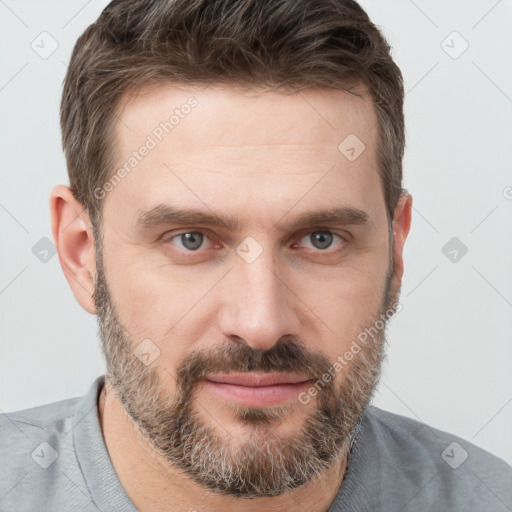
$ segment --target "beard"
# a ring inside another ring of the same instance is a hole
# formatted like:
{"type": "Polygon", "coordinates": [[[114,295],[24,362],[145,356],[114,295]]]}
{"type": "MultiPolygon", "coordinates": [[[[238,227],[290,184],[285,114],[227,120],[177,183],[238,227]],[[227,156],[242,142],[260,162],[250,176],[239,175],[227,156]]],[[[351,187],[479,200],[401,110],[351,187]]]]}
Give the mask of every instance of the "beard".
{"type": "MultiPolygon", "coordinates": [[[[296,337],[282,337],[268,350],[253,349],[249,345],[229,342],[215,349],[192,352],[183,359],[175,370],[176,391],[173,397],[166,397],[155,364],[145,366],[133,355],[136,343],[122,325],[115,310],[104,272],[101,250],[97,251],[97,276],[94,295],[97,311],[100,338],[107,368],[105,379],[147,444],[172,466],[179,469],[205,489],[228,496],[247,498],[279,496],[306,484],[349,454],[358,424],[371,399],[379,377],[384,356],[385,326],[367,342],[361,344],[360,350],[336,378],[326,382],[321,377],[334,365],[324,354],[310,350],[296,337]],[[216,419],[210,416],[198,400],[196,390],[202,379],[210,374],[230,372],[289,372],[309,376],[313,381],[323,383],[296,433],[280,434],[277,427],[304,406],[297,402],[289,406],[254,408],[238,405],[233,407],[237,423],[243,426],[245,435],[235,441],[216,419]]],[[[391,291],[392,263],[391,259],[379,313],[362,330],[369,328],[393,310],[390,306],[398,294],[391,291]]]]}

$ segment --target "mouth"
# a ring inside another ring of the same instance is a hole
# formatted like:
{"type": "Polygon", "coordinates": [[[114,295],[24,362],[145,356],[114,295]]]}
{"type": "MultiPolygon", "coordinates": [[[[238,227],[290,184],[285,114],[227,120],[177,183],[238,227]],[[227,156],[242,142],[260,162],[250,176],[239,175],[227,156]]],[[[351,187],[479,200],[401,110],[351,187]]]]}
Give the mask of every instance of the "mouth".
{"type": "Polygon", "coordinates": [[[207,376],[202,382],[205,388],[225,400],[249,407],[266,407],[285,404],[297,400],[299,394],[308,388],[313,381],[310,377],[286,373],[230,373],[207,376]]]}

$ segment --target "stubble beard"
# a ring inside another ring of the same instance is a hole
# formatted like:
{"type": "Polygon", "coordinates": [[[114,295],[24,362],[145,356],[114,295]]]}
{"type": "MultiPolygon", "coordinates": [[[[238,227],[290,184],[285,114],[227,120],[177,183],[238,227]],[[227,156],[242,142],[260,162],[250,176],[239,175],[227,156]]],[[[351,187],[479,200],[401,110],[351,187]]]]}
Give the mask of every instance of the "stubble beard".
{"type": "MultiPolygon", "coordinates": [[[[310,375],[316,383],[333,364],[324,355],[307,350],[297,338],[282,337],[269,351],[256,350],[244,344],[230,344],[213,352],[195,352],[186,357],[174,372],[176,377],[176,394],[166,398],[155,364],[144,366],[134,355],[133,350],[137,344],[124,329],[116,313],[103,269],[102,252],[98,251],[94,298],[97,308],[99,332],[107,365],[106,381],[117,396],[124,409],[142,435],[145,442],[159,454],[163,461],[180,470],[206,489],[223,495],[244,498],[279,496],[306,484],[348,455],[358,424],[371,399],[380,375],[384,355],[385,327],[367,343],[360,343],[360,350],[349,365],[345,366],[335,380],[325,383],[298,432],[286,436],[278,434],[279,426],[299,407],[306,407],[296,403],[289,407],[253,408],[238,406],[234,409],[235,416],[247,431],[245,438],[235,440],[206,413],[195,392],[202,378],[208,374],[233,371],[288,372],[310,375]]],[[[398,293],[391,290],[391,262],[380,310],[368,327],[389,310],[398,293]]]]}

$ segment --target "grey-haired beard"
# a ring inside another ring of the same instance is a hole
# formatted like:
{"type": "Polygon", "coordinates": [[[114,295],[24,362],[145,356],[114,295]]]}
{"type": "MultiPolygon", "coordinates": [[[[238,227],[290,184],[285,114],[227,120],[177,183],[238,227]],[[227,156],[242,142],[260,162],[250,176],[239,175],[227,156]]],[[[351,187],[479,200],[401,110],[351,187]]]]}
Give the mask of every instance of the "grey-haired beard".
{"type": "MultiPolygon", "coordinates": [[[[212,351],[192,352],[176,367],[176,391],[173,397],[166,397],[158,376],[156,363],[145,366],[133,355],[136,343],[122,326],[116,313],[104,272],[101,251],[97,250],[97,276],[94,295],[97,311],[100,337],[107,366],[106,382],[110,385],[126,412],[143,436],[144,441],[161,455],[162,459],[183,472],[206,489],[223,495],[247,498],[278,496],[304,485],[348,455],[359,422],[371,399],[380,375],[385,343],[385,327],[365,343],[359,343],[360,350],[332,381],[323,384],[310,413],[296,435],[279,435],[278,428],[296,408],[305,406],[297,403],[290,407],[253,408],[238,406],[233,409],[237,419],[247,430],[247,438],[232,444],[227,432],[208,424],[206,415],[195,393],[198,383],[207,374],[250,371],[267,372],[291,372],[308,375],[317,383],[333,363],[320,353],[308,351],[297,337],[284,337],[268,350],[256,350],[245,344],[228,343],[212,351]]],[[[389,310],[398,293],[391,292],[392,263],[391,259],[379,313],[366,327],[370,327],[389,310]]],[[[339,347],[346,347],[346,339],[339,347]]]]}

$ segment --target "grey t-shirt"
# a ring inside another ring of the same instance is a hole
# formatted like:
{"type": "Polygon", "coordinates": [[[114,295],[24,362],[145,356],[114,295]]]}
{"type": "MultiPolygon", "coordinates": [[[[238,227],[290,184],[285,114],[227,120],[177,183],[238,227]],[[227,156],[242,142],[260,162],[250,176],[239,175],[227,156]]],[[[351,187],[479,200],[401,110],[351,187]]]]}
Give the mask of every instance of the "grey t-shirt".
{"type": "MultiPolygon", "coordinates": [[[[426,425],[370,406],[362,417],[344,480],[329,512],[405,512],[410,511],[491,512],[512,511],[512,468],[500,459],[459,438],[426,425]]],[[[104,376],[99,376],[86,395],[38,407],[0,415],[0,512],[44,511],[61,512],[117,511],[128,512],[137,510],[127,495],[113,468],[102,434],[98,414],[98,397],[104,383],[104,376]]]]}

